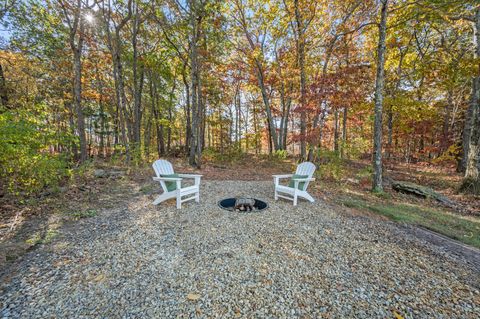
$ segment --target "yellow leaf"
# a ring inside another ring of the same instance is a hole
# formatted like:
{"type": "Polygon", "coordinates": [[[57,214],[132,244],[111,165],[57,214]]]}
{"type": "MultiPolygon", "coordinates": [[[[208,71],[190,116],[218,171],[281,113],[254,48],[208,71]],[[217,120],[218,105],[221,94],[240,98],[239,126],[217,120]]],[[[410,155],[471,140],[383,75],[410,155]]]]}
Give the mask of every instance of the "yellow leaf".
{"type": "Polygon", "coordinates": [[[393,313],[396,319],[403,319],[405,318],[401,315],[395,310],[393,310],[393,313]]]}

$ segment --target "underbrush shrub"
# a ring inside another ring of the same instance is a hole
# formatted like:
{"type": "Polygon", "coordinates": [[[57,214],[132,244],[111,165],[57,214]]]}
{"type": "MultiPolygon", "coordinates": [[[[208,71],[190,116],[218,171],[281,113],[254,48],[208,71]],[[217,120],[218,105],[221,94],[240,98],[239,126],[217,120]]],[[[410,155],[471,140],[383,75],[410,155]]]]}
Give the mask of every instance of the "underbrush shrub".
{"type": "Polygon", "coordinates": [[[288,152],[285,150],[277,150],[272,153],[272,158],[273,160],[277,160],[282,161],[286,159],[288,155],[288,152]]]}
{"type": "Polygon", "coordinates": [[[68,167],[68,161],[64,156],[50,151],[50,146],[56,144],[61,137],[50,130],[48,126],[38,121],[31,120],[26,115],[13,114],[13,112],[6,112],[0,115],[0,178],[7,193],[14,195],[28,195],[36,193],[47,187],[56,187],[61,180],[70,174],[68,167]]]}
{"type": "Polygon", "coordinates": [[[430,163],[437,165],[453,164],[454,165],[458,163],[461,159],[462,147],[460,144],[454,144],[450,146],[449,145],[448,149],[439,156],[430,161],[432,162],[430,163]]]}
{"type": "Polygon", "coordinates": [[[316,157],[318,160],[317,164],[319,173],[322,178],[330,179],[335,181],[339,181],[344,178],[346,173],[345,164],[344,160],[341,159],[339,153],[334,151],[324,150],[319,150],[316,157]]]}
{"type": "Polygon", "coordinates": [[[360,137],[355,137],[345,143],[345,142],[340,141],[340,147],[343,151],[345,158],[353,160],[360,159],[366,154],[370,154],[371,143],[370,141],[360,137]]]}
{"type": "Polygon", "coordinates": [[[356,173],[355,177],[359,180],[361,185],[372,185],[373,167],[370,165],[367,166],[361,169],[356,173]]]}
{"type": "Polygon", "coordinates": [[[210,148],[205,148],[202,154],[204,160],[209,162],[216,163],[223,163],[221,164],[230,163],[236,163],[242,161],[246,158],[246,153],[243,152],[239,146],[234,144],[221,150],[209,147],[210,148]]]}

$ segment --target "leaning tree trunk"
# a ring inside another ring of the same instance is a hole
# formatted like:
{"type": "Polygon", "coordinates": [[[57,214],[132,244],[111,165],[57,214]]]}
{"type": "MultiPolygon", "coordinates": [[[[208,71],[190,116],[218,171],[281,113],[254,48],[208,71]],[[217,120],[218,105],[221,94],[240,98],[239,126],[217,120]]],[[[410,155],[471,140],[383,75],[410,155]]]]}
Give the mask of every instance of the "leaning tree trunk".
{"type": "Polygon", "coordinates": [[[373,191],[383,191],[382,178],[382,117],[383,99],[384,77],[385,54],[386,48],[385,44],[386,40],[386,32],[387,16],[388,0],[381,0],[381,19],[379,27],[379,39],[377,53],[377,67],[375,91],[375,108],[374,113],[375,117],[374,122],[374,134],[373,166],[374,170],[373,177],[373,191]]]}

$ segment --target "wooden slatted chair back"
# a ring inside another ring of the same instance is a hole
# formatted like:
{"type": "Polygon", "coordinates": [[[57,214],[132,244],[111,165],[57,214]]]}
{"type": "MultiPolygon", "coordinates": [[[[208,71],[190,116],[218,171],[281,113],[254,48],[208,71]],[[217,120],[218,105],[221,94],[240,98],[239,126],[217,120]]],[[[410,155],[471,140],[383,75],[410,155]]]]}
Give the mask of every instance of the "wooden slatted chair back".
{"type": "MultiPolygon", "coordinates": [[[[298,175],[305,175],[309,177],[307,178],[312,178],[316,168],[314,164],[310,162],[304,162],[300,164],[297,167],[295,174],[298,175]]],[[[304,185],[303,190],[306,190],[308,186],[309,182],[308,180],[304,185]]]]}
{"type": "Polygon", "coordinates": [[[156,160],[152,165],[157,177],[161,177],[163,175],[169,175],[174,174],[174,172],[173,167],[171,163],[165,160],[156,160]]]}
{"type": "MultiPolygon", "coordinates": [[[[162,177],[162,176],[174,174],[174,172],[173,167],[171,163],[165,160],[156,160],[153,164],[152,166],[154,170],[157,177],[162,177]]],[[[168,188],[165,182],[166,181],[160,181],[161,186],[164,192],[168,192],[168,188]]]]}

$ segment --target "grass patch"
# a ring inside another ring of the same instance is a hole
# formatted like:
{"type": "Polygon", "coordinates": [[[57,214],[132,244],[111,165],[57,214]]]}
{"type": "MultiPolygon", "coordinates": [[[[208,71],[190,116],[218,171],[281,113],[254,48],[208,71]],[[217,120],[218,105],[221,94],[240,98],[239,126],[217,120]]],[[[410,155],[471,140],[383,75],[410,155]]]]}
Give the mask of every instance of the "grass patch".
{"type": "Polygon", "coordinates": [[[157,185],[151,184],[146,185],[142,186],[139,190],[140,193],[145,194],[149,194],[153,192],[155,190],[156,186],[157,185]]]}
{"type": "Polygon", "coordinates": [[[75,220],[79,220],[79,219],[95,217],[97,215],[97,211],[93,209],[86,209],[88,210],[82,211],[74,212],[70,214],[75,220]]]}
{"type": "Polygon", "coordinates": [[[40,232],[37,232],[33,234],[30,238],[26,240],[26,243],[32,246],[34,246],[40,244],[47,244],[51,242],[54,238],[58,236],[59,233],[56,230],[52,229],[48,229],[44,234],[40,232]]]}
{"type": "Polygon", "coordinates": [[[374,190],[373,189],[372,194],[375,196],[381,199],[391,199],[392,197],[389,193],[382,191],[384,190],[380,191],[378,190],[374,190]]]}
{"type": "Polygon", "coordinates": [[[480,222],[467,217],[457,216],[447,212],[415,205],[388,203],[371,203],[362,199],[346,199],[341,201],[345,206],[358,209],[367,210],[380,215],[385,216],[393,220],[410,224],[424,227],[465,243],[476,247],[480,249],[480,222]]]}

